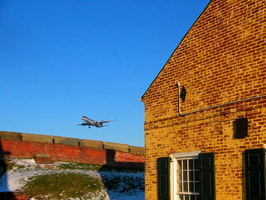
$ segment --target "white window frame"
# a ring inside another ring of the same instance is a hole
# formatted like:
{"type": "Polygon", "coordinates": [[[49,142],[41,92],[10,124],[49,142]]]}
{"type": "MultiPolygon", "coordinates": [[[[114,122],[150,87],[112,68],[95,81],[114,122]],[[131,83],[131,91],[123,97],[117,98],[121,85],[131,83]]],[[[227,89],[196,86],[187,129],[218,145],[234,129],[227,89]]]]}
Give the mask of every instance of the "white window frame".
{"type": "Polygon", "coordinates": [[[171,170],[171,188],[171,200],[178,200],[178,195],[179,197],[178,190],[178,184],[176,180],[177,180],[177,168],[178,168],[177,164],[177,160],[186,159],[198,158],[198,157],[201,152],[201,150],[199,151],[193,151],[189,152],[175,153],[170,154],[171,159],[172,161],[170,166],[171,170]]]}

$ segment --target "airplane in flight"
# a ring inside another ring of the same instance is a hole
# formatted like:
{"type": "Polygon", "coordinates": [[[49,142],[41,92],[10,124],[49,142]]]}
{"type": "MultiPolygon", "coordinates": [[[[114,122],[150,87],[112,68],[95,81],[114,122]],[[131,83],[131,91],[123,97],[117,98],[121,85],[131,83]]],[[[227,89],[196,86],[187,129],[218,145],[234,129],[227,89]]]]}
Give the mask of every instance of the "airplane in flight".
{"type": "Polygon", "coordinates": [[[79,124],[76,125],[87,126],[90,128],[92,127],[90,126],[96,126],[94,127],[100,128],[105,126],[109,126],[108,125],[104,125],[102,124],[114,121],[116,121],[119,119],[114,120],[110,120],[104,121],[105,120],[99,121],[95,121],[86,117],[87,116],[82,116],[81,120],[82,119],[84,122],[85,123],[79,124]]]}

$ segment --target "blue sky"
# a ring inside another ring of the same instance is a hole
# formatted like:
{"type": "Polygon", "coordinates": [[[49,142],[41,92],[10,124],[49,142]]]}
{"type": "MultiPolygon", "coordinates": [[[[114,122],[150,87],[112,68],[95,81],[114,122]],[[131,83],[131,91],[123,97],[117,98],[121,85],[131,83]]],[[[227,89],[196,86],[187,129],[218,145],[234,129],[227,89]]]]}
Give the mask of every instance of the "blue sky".
{"type": "Polygon", "coordinates": [[[169,58],[182,39],[209,2],[208,0],[52,0],[0,0],[0,126],[0,130],[88,139],[128,144],[135,146],[144,146],[144,104],[137,100],[143,95],[169,58]],[[102,120],[119,119],[103,128],[90,128],[75,125],[82,122],[81,118],[82,114],[95,120],[102,120]]]}

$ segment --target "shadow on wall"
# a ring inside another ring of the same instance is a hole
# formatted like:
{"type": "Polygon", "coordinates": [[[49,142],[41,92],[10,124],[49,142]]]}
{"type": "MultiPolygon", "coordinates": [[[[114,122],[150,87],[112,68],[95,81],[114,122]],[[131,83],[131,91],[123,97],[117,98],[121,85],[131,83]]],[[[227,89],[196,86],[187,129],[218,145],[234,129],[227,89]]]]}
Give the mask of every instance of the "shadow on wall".
{"type": "MultiPolygon", "coordinates": [[[[7,169],[7,165],[5,161],[5,157],[10,155],[10,152],[5,152],[2,147],[2,143],[0,138],[0,171],[1,183],[9,183],[8,182],[8,178],[6,173],[7,169]]],[[[10,192],[7,184],[6,185],[2,185],[0,193],[0,199],[3,200],[15,200],[15,195],[11,192],[10,192]]]]}
{"type": "Polygon", "coordinates": [[[136,168],[136,169],[140,168],[144,168],[144,163],[142,162],[117,162],[116,159],[116,154],[119,154],[116,152],[120,152],[118,151],[106,149],[106,164],[104,166],[125,167],[132,168],[136,168]]]}
{"type": "Polygon", "coordinates": [[[117,151],[113,150],[108,150],[107,148],[106,153],[106,164],[102,166],[100,170],[98,171],[101,176],[107,192],[109,196],[110,200],[115,200],[115,196],[117,196],[117,193],[130,196],[140,192],[141,190],[144,194],[145,183],[144,185],[144,162],[118,162],[116,161],[116,157],[117,151]],[[110,172],[110,168],[112,173],[104,173],[106,172],[110,172]]]}

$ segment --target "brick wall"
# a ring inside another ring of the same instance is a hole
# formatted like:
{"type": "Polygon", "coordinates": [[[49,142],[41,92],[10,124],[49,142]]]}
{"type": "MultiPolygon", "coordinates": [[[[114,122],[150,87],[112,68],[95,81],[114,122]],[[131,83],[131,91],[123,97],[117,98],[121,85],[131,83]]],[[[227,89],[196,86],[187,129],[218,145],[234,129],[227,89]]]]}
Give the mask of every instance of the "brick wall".
{"type": "Polygon", "coordinates": [[[266,95],[266,2],[261,0],[212,0],[181,42],[142,98],[145,105],[145,143],[146,153],[145,176],[145,200],[157,199],[156,158],[168,156],[172,153],[195,151],[200,150],[204,153],[215,152],[216,200],[222,200],[227,199],[234,200],[238,199],[245,200],[245,181],[243,165],[244,157],[243,151],[247,149],[263,148],[266,141],[266,97],[229,104],[225,103],[266,95]],[[234,120],[243,117],[248,118],[248,137],[241,139],[233,139],[234,130],[233,126],[234,120]],[[185,86],[187,93],[185,102],[181,102],[181,113],[186,113],[218,105],[223,105],[214,108],[181,116],[178,113],[178,90],[176,86],[177,82],[185,86]]]}
{"type": "Polygon", "coordinates": [[[7,156],[22,158],[35,158],[37,162],[53,160],[67,161],[87,163],[94,164],[118,166],[133,167],[144,167],[145,157],[143,154],[143,148],[121,144],[97,141],[77,139],[75,138],[67,138],[55,136],[50,136],[42,135],[0,131],[0,153],[7,156]]]}

